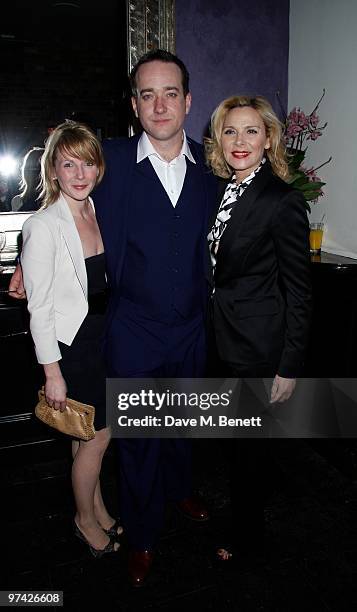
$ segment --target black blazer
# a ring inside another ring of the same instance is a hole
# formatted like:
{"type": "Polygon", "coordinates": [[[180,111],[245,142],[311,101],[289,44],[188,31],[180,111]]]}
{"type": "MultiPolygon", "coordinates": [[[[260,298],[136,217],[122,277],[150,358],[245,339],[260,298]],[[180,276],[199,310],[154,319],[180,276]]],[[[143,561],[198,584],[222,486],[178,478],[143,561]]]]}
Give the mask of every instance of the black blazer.
{"type": "MultiPolygon", "coordinates": [[[[214,281],[215,291],[213,298],[213,322],[217,348],[220,359],[233,364],[247,376],[279,376],[295,378],[301,373],[308,336],[311,302],[309,239],[309,226],[303,197],[300,191],[293,189],[273,173],[268,159],[251,184],[245,191],[233,209],[230,220],[220,242],[214,281]]],[[[219,184],[216,214],[228,181],[222,179],[219,184]]]]}

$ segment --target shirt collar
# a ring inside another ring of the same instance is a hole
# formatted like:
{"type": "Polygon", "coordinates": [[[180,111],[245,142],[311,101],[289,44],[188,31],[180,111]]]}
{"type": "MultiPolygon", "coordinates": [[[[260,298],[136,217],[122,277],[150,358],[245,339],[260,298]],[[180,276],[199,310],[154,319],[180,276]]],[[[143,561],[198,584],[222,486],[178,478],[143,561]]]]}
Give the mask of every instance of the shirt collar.
{"type": "MultiPolygon", "coordinates": [[[[146,157],[155,156],[162,161],[167,162],[167,161],[163,159],[155,149],[147,136],[146,132],[143,132],[138,142],[137,149],[137,163],[139,163],[145,159],[146,157]]],[[[196,162],[192,154],[187,141],[186,135],[183,129],[183,142],[181,150],[179,154],[176,159],[184,154],[194,165],[196,162]]]]}

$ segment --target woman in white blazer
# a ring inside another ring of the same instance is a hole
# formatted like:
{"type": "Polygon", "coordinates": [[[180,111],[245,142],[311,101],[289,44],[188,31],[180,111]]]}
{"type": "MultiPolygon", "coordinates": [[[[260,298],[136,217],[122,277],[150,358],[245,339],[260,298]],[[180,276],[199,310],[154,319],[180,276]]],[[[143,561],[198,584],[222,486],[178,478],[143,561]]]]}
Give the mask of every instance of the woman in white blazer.
{"type": "Polygon", "coordinates": [[[100,144],[89,128],[82,124],[67,121],[56,128],[49,136],[41,162],[41,196],[43,207],[26,221],[23,227],[23,246],[21,260],[30,316],[30,326],[38,361],[43,365],[45,376],[45,393],[48,404],[56,410],[65,410],[67,391],[69,397],[95,406],[95,438],[88,442],[73,440],[72,445],[73,454],[72,481],[77,511],[74,519],[76,535],[88,544],[93,555],[99,557],[106,553],[118,550],[117,536],[122,532],[122,527],[108,514],[102,498],[99,478],[103,456],[110,439],[110,430],[105,423],[105,371],[101,351],[101,341],[106,303],[106,284],[103,245],[95,214],[94,206],[89,194],[102,178],[104,173],[104,161],[100,144]]]}

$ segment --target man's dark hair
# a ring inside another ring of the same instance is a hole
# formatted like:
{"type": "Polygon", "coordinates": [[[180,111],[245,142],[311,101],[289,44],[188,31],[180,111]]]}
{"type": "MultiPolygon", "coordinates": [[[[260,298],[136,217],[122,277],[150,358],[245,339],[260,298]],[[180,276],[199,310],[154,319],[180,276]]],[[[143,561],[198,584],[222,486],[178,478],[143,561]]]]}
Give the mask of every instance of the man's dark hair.
{"type": "Polygon", "coordinates": [[[133,97],[137,97],[136,73],[141,65],[155,61],[159,61],[167,63],[174,63],[180,68],[182,77],[182,82],[184,97],[189,93],[189,73],[184,63],[175,55],[168,51],[160,49],[156,49],[147,53],[141,57],[133,68],[130,74],[130,84],[133,97]]]}

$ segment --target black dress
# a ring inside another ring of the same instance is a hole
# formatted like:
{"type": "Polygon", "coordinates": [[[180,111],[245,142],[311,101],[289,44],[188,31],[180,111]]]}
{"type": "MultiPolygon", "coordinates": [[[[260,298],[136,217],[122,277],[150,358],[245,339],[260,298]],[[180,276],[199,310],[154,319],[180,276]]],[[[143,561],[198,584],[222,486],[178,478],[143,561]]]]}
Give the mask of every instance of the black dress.
{"type": "Polygon", "coordinates": [[[62,373],[67,385],[67,394],[69,398],[95,406],[95,429],[99,430],[106,427],[106,375],[103,355],[102,340],[104,328],[105,311],[107,302],[104,253],[85,259],[88,282],[88,302],[89,308],[88,313],[70,346],[59,342],[62,358],[59,363],[62,373]]]}

